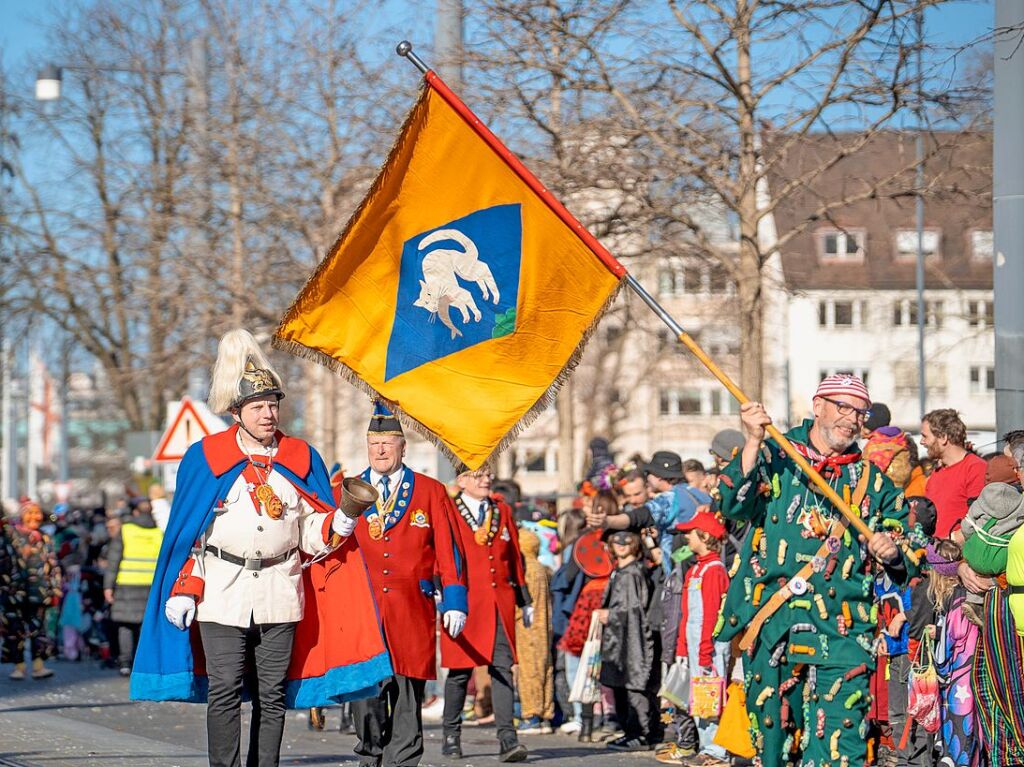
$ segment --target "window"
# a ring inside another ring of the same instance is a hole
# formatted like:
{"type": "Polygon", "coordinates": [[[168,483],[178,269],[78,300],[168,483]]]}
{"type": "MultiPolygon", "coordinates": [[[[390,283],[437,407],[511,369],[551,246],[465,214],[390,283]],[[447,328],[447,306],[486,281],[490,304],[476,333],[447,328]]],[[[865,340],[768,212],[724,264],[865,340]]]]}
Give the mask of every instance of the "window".
{"type": "Polygon", "coordinates": [[[689,415],[700,415],[702,411],[701,390],[692,388],[664,388],[659,391],[659,415],[664,416],[689,415]]]}
{"type": "Polygon", "coordinates": [[[978,261],[992,261],[994,250],[993,232],[990,230],[972,230],[970,234],[971,254],[971,259],[978,261]]]}
{"type": "Polygon", "coordinates": [[[606,344],[611,345],[615,344],[621,336],[623,332],[622,326],[616,325],[608,325],[605,329],[606,344]]]}
{"type": "MultiPolygon", "coordinates": [[[[895,384],[894,388],[896,397],[917,397],[919,392],[919,383],[917,361],[911,361],[894,362],[893,371],[895,384]]],[[[947,390],[946,375],[946,366],[942,363],[927,363],[925,370],[927,395],[945,396],[947,390]]]]}
{"type": "Polygon", "coordinates": [[[658,272],[658,295],[669,296],[704,294],[722,295],[734,293],[734,285],[725,266],[715,263],[693,263],[683,267],[681,270],[663,269],[658,272]]]}
{"type": "Polygon", "coordinates": [[[970,366],[970,392],[973,394],[986,394],[995,391],[995,371],[993,366],[985,365],[970,366]]]}
{"type": "Polygon", "coordinates": [[[825,300],[819,302],[818,313],[819,326],[825,328],[848,328],[861,327],[866,316],[866,306],[864,301],[840,300],[825,300]]]}
{"type": "Polygon", "coordinates": [[[684,268],[683,273],[683,279],[685,287],[685,291],[692,294],[700,293],[704,291],[702,268],[697,265],[689,265],[684,268]]]}
{"type": "Polygon", "coordinates": [[[869,386],[870,369],[866,367],[842,368],[831,367],[819,370],[819,381],[829,376],[837,374],[844,375],[852,375],[858,377],[864,382],[865,386],[869,386]]]}
{"type": "MultiPolygon", "coordinates": [[[[916,327],[918,320],[918,305],[916,299],[895,300],[893,314],[893,325],[897,327],[916,327]]],[[[925,324],[930,327],[941,328],[944,308],[943,301],[925,301],[925,324]]]]}
{"type": "Polygon", "coordinates": [[[731,282],[727,271],[725,267],[719,264],[714,264],[709,267],[709,274],[708,289],[711,294],[723,294],[731,292],[731,282]]]}
{"type": "Polygon", "coordinates": [[[659,294],[663,296],[670,296],[682,294],[683,290],[682,276],[673,270],[667,268],[659,271],[658,276],[658,286],[659,294]]]}
{"type": "MultiPolygon", "coordinates": [[[[918,233],[916,229],[897,230],[895,237],[896,259],[901,260],[916,260],[918,245],[918,233]]],[[[941,231],[937,229],[924,229],[921,234],[921,244],[923,253],[926,258],[939,255],[939,249],[941,237],[941,231]]]]}
{"type": "Polygon", "coordinates": [[[710,392],[711,408],[712,415],[734,415],[739,413],[739,406],[735,399],[726,391],[722,389],[715,389],[710,392]]]}
{"type": "Polygon", "coordinates": [[[548,473],[547,451],[543,450],[527,450],[524,457],[524,468],[527,473],[548,473]]]}
{"type": "Polygon", "coordinates": [[[991,327],[994,325],[994,311],[992,301],[976,300],[972,300],[968,302],[968,323],[970,327],[980,328],[991,327]]]}
{"type": "Polygon", "coordinates": [[[817,244],[819,260],[828,261],[863,261],[864,255],[865,231],[853,229],[837,230],[824,229],[817,233],[817,244]]]}
{"type": "Polygon", "coordinates": [[[833,325],[836,327],[853,327],[853,301],[835,301],[833,304],[833,325]]]}

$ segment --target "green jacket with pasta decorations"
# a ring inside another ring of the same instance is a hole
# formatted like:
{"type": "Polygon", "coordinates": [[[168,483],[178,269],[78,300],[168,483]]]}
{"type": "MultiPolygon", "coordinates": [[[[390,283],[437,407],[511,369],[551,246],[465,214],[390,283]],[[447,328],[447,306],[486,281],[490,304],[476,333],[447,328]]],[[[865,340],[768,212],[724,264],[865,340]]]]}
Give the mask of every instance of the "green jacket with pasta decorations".
{"type": "MultiPolygon", "coordinates": [[[[809,562],[813,568],[802,584],[790,589],[795,592],[763,623],[756,643],[781,655],[788,653],[790,662],[855,667],[862,663],[873,665],[872,644],[876,626],[872,609],[873,559],[850,527],[821,557],[814,557],[828,538],[827,531],[839,513],[773,440],[763,442],[756,464],[748,474],[742,472],[742,455],[737,455],[720,476],[721,512],[729,518],[753,523],[740,551],[719,624],[719,641],[743,635],[759,610],[809,562]]],[[[865,496],[860,505],[861,515],[871,529],[891,532],[899,548],[908,519],[903,495],[877,467],[863,460],[855,444],[843,454],[822,465],[819,471],[842,498],[852,498],[862,471],[870,471],[865,496]]],[[[785,435],[807,456],[812,421],[808,419],[785,435]]],[[[896,583],[906,582],[911,568],[901,547],[899,559],[886,568],[896,583]]],[[[809,462],[817,468],[822,460],[810,447],[809,462]]]]}

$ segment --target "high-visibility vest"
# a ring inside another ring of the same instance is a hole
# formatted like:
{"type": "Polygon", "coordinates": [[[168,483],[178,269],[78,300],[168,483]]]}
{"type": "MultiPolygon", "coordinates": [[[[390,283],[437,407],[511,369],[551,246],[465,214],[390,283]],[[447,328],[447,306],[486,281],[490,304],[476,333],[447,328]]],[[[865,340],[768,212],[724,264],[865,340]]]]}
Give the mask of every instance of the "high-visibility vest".
{"type": "Polygon", "coordinates": [[[148,528],[130,522],[123,525],[121,531],[123,552],[116,580],[117,585],[146,586],[152,583],[162,541],[162,532],[158,527],[148,528]]]}

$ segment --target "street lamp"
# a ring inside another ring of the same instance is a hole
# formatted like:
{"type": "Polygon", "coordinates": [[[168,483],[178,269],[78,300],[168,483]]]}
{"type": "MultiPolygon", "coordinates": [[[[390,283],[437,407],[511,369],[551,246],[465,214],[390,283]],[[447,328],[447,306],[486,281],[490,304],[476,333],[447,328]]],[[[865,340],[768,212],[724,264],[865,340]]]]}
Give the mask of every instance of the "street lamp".
{"type": "Polygon", "coordinates": [[[35,96],[37,101],[44,102],[58,101],[61,95],[62,77],[63,71],[61,67],[52,64],[44,67],[37,75],[35,90],[35,96]]]}

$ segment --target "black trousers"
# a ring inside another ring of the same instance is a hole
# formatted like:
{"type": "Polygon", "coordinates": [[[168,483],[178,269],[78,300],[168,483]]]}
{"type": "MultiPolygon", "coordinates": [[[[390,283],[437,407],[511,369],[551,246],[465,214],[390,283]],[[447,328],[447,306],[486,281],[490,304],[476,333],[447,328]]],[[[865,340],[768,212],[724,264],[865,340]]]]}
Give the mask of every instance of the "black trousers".
{"type": "Polygon", "coordinates": [[[209,760],[211,767],[240,767],[240,710],[243,688],[248,688],[253,705],[246,767],[278,767],[285,715],[285,687],[296,623],[253,625],[246,629],[202,621],[200,628],[209,680],[207,719],[209,760]]]}
{"type": "MultiPolygon", "coordinates": [[[[513,721],[514,707],[514,691],[512,677],[513,654],[500,619],[496,623],[496,630],[492,658],[492,663],[488,666],[492,682],[491,696],[498,739],[501,744],[513,743],[517,742],[513,721]]],[[[461,730],[462,713],[467,693],[467,687],[473,668],[449,669],[444,690],[443,728],[445,734],[460,734],[461,730]]]]}
{"type": "Polygon", "coordinates": [[[627,738],[636,738],[650,742],[655,742],[652,738],[652,717],[658,710],[657,700],[649,691],[631,689],[613,686],[612,690],[618,722],[627,738]]]}
{"type": "Polygon", "coordinates": [[[355,732],[359,739],[355,751],[362,767],[416,767],[422,757],[424,749],[423,744],[421,708],[423,703],[426,680],[411,678],[397,674],[383,684],[379,696],[352,702],[352,716],[355,732]]]}

